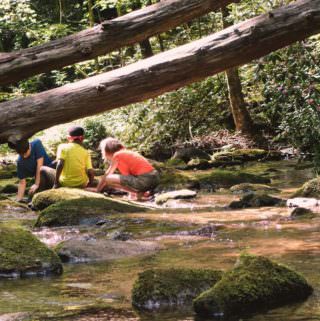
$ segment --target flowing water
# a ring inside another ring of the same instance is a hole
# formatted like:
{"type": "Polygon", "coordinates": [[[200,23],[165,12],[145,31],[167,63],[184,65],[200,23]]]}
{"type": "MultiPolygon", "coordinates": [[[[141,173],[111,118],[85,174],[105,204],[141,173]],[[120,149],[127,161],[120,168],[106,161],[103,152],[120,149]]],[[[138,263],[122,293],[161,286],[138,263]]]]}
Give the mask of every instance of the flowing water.
{"type": "MultiPolygon", "coordinates": [[[[109,262],[86,264],[65,264],[63,276],[53,277],[0,280],[0,317],[8,313],[27,312],[32,320],[136,320],[199,321],[206,320],[195,316],[191,309],[160,313],[139,313],[132,308],[130,298],[131,287],[139,272],[149,268],[180,267],[227,269],[232,267],[240,253],[244,251],[255,254],[265,255],[302,273],[316,290],[305,302],[284,307],[242,319],[254,321],[271,320],[306,321],[320,319],[320,215],[314,219],[294,221],[288,219],[291,209],[281,208],[244,209],[235,211],[225,210],[221,208],[237,197],[224,191],[212,194],[204,194],[189,203],[189,207],[182,210],[165,208],[152,213],[132,214],[126,215],[126,229],[136,237],[161,243],[164,249],[146,256],[127,258],[109,262]],[[193,229],[214,224],[217,228],[209,235],[192,235],[180,232],[193,229]],[[210,204],[210,208],[196,209],[198,205],[210,204]]],[[[310,169],[297,170],[293,161],[283,161],[252,164],[245,169],[254,173],[266,172],[272,179],[272,185],[282,189],[280,196],[284,197],[314,175],[310,169]]],[[[57,229],[34,231],[38,237],[52,246],[61,240],[91,233],[90,229],[81,230],[74,229],[57,229]]],[[[179,206],[179,201],[172,205],[179,206]]]]}

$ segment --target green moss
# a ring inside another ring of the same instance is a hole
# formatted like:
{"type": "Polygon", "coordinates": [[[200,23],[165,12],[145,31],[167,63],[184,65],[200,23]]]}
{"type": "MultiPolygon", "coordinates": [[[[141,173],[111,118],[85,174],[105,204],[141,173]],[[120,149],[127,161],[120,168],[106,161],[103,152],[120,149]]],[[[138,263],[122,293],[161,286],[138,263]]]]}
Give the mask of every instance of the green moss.
{"type": "Polygon", "coordinates": [[[234,201],[230,203],[229,207],[235,209],[245,208],[258,207],[271,206],[280,205],[284,204],[284,201],[278,198],[270,196],[266,194],[256,193],[248,193],[243,196],[239,201],[234,201]]]}
{"type": "Polygon", "coordinates": [[[134,284],[132,292],[132,304],[138,308],[151,310],[171,306],[184,305],[189,303],[199,294],[214,285],[217,281],[221,279],[222,275],[222,271],[195,269],[160,269],[156,270],[150,269],[139,274],[138,278],[134,284]]]}
{"type": "Polygon", "coordinates": [[[212,158],[216,161],[223,161],[227,162],[234,161],[243,161],[241,162],[248,161],[259,160],[267,157],[268,153],[269,152],[261,149],[237,149],[239,150],[229,151],[224,151],[215,153],[212,158]]]}
{"type": "Polygon", "coordinates": [[[194,177],[193,179],[192,173],[190,173],[170,167],[162,167],[160,170],[160,180],[159,189],[161,190],[174,189],[178,189],[187,187],[194,184],[195,182],[194,177]]]}
{"type": "Polygon", "coordinates": [[[199,296],[193,301],[195,312],[201,315],[222,315],[226,317],[231,315],[236,316],[242,316],[246,314],[280,306],[305,299],[312,293],[313,289],[307,282],[303,276],[282,265],[275,263],[264,257],[247,255],[242,255],[239,262],[233,270],[225,273],[220,281],[213,287],[199,296]]]}
{"type": "Polygon", "coordinates": [[[13,212],[29,211],[30,210],[26,204],[19,203],[11,200],[9,198],[0,199],[0,210],[8,212],[8,211],[13,212]]]}
{"type": "Polygon", "coordinates": [[[28,231],[21,228],[13,228],[0,224],[0,275],[9,275],[13,273],[21,276],[29,274],[42,274],[53,273],[58,274],[62,273],[62,266],[60,260],[57,255],[28,231]]]}
{"type": "Polygon", "coordinates": [[[1,165],[0,168],[0,179],[8,179],[12,178],[16,176],[16,165],[14,164],[10,164],[8,165],[1,165]]]}
{"type": "Polygon", "coordinates": [[[244,183],[254,183],[265,184],[270,183],[270,179],[260,176],[239,171],[232,171],[216,169],[209,173],[199,174],[195,174],[195,180],[201,184],[206,184],[213,185],[217,187],[230,187],[237,184],[244,183]]]}
{"type": "Polygon", "coordinates": [[[35,209],[42,210],[51,205],[62,201],[69,200],[84,198],[97,199],[105,199],[104,195],[97,193],[88,192],[84,190],[73,188],[60,188],[58,189],[54,189],[48,190],[35,194],[32,200],[32,203],[35,209]]]}
{"type": "Polygon", "coordinates": [[[95,224],[105,216],[112,213],[129,213],[146,211],[148,208],[134,204],[102,196],[102,197],[91,198],[87,197],[65,200],[49,206],[41,212],[35,225],[36,227],[45,226],[59,226],[82,225],[90,225],[95,224]]]}
{"type": "Polygon", "coordinates": [[[174,158],[167,160],[165,164],[168,166],[181,168],[185,168],[187,164],[183,160],[174,158]]]}
{"type": "Polygon", "coordinates": [[[280,192],[280,190],[276,188],[268,186],[269,185],[259,184],[246,183],[242,183],[232,186],[230,189],[231,192],[236,193],[244,193],[257,191],[260,192],[270,192],[268,193],[276,192],[280,192]]]}
{"type": "Polygon", "coordinates": [[[296,191],[292,197],[312,197],[319,198],[320,196],[320,178],[315,178],[305,183],[301,188],[296,191]]]}
{"type": "Polygon", "coordinates": [[[0,191],[1,193],[10,194],[16,193],[18,190],[18,186],[13,184],[8,184],[4,186],[0,186],[0,191]]]}

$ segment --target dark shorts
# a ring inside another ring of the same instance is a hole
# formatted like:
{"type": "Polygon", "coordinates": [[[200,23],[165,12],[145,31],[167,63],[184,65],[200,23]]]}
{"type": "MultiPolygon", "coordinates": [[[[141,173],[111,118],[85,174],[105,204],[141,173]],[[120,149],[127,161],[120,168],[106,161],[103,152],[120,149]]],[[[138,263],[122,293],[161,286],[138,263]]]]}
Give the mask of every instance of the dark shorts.
{"type": "Polygon", "coordinates": [[[152,190],[158,185],[160,180],[158,170],[154,170],[150,172],[145,174],[135,176],[133,175],[120,175],[120,184],[124,186],[139,192],[144,192],[152,190]]]}

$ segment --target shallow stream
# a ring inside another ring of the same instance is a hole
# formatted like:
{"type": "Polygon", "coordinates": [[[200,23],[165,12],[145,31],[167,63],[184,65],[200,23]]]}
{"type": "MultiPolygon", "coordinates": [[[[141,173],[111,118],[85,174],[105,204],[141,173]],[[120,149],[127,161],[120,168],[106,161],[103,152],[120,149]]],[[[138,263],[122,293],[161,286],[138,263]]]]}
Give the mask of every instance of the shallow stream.
{"type": "MultiPolygon", "coordinates": [[[[320,320],[320,215],[313,219],[294,221],[288,219],[292,209],[281,207],[236,210],[232,211],[221,208],[237,197],[224,189],[213,194],[203,194],[193,201],[175,202],[171,203],[171,208],[164,208],[153,213],[131,214],[119,216],[129,223],[124,228],[136,238],[158,242],[164,248],[150,255],[117,260],[109,262],[85,264],[65,264],[63,276],[57,277],[0,280],[0,319],[9,313],[27,312],[31,320],[167,320],[203,321],[190,310],[175,311],[158,314],[139,313],[132,308],[130,298],[132,285],[139,272],[149,268],[172,267],[183,267],[225,269],[232,267],[240,253],[244,251],[256,254],[265,255],[302,273],[316,290],[305,302],[276,309],[257,315],[241,319],[255,321],[270,320],[303,321],[320,320]],[[181,231],[188,231],[211,224],[217,227],[210,235],[190,235],[181,231]],[[197,207],[208,204],[209,208],[197,207]],[[180,210],[179,205],[185,208],[180,210]]],[[[286,198],[296,188],[315,175],[310,168],[297,169],[295,160],[277,162],[253,163],[247,166],[246,170],[253,173],[264,173],[272,178],[272,185],[281,189],[280,197],[286,198]]],[[[63,239],[67,239],[84,233],[91,234],[90,229],[74,229],[35,230],[39,238],[52,245],[63,239]]],[[[30,225],[34,217],[32,213],[29,222],[24,214],[23,224],[30,225]]],[[[11,220],[7,212],[0,220],[11,220]]]]}

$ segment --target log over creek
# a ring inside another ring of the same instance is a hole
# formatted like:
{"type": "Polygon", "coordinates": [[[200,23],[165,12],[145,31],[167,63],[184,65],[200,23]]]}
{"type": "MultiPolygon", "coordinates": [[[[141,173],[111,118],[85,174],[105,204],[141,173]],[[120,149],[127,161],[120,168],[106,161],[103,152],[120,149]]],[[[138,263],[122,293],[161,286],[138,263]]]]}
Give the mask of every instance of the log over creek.
{"type": "Polygon", "coordinates": [[[238,0],[166,0],[112,20],[105,21],[101,24],[94,27],[69,36],[38,46],[33,47],[19,51],[8,53],[0,53],[0,86],[5,85],[21,80],[30,76],[56,69],[78,62],[94,58],[100,55],[106,54],[116,49],[140,42],[152,36],[171,29],[183,23],[225,6],[238,0]]]}
{"type": "MultiPolygon", "coordinates": [[[[239,257],[244,251],[253,255],[261,255],[286,266],[302,274],[314,288],[314,292],[306,300],[243,317],[247,321],[271,320],[302,321],[320,319],[320,278],[318,273],[320,261],[319,235],[320,219],[319,208],[315,210],[314,218],[290,219],[292,209],[284,205],[232,210],[226,207],[230,202],[239,199],[242,195],[233,193],[231,189],[225,188],[216,192],[200,191],[195,199],[171,200],[153,210],[137,212],[107,213],[98,225],[80,225],[34,228],[39,212],[32,212],[28,207],[13,201],[14,194],[1,194],[5,199],[0,200],[0,230],[4,226],[15,228],[23,227],[58,253],[63,260],[69,259],[69,264],[63,264],[63,275],[9,279],[0,274],[0,320],[79,321],[125,320],[136,321],[158,320],[177,321],[200,321],[209,319],[196,316],[191,305],[156,312],[152,314],[134,309],[131,303],[131,291],[139,273],[151,269],[181,268],[186,269],[203,269],[227,271],[232,268],[239,257]]],[[[305,182],[314,176],[311,162],[301,162],[293,159],[280,161],[250,162],[244,164],[241,170],[271,179],[269,187],[273,189],[272,195],[285,200],[305,182]]],[[[10,174],[8,166],[7,177],[0,180],[0,187],[10,183],[15,183],[16,177],[8,178],[10,174]]],[[[236,165],[228,169],[234,173],[240,170],[236,165]]],[[[182,172],[189,175],[197,175],[196,170],[182,172]]],[[[217,168],[200,172],[209,174],[217,168]]],[[[102,195],[97,199],[103,199],[102,195]]]]}
{"type": "Polygon", "coordinates": [[[320,32],[320,0],[300,0],[290,4],[233,26],[210,36],[122,68],[38,94],[0,104],[0,143],[15,141],[24,137],[28,137],[41,130],[57,124],[64,123],[79,118],[95,114],[158,96],[163,93],[173,90],[236,66],[244,64],[278,49],[320,32]]]}

